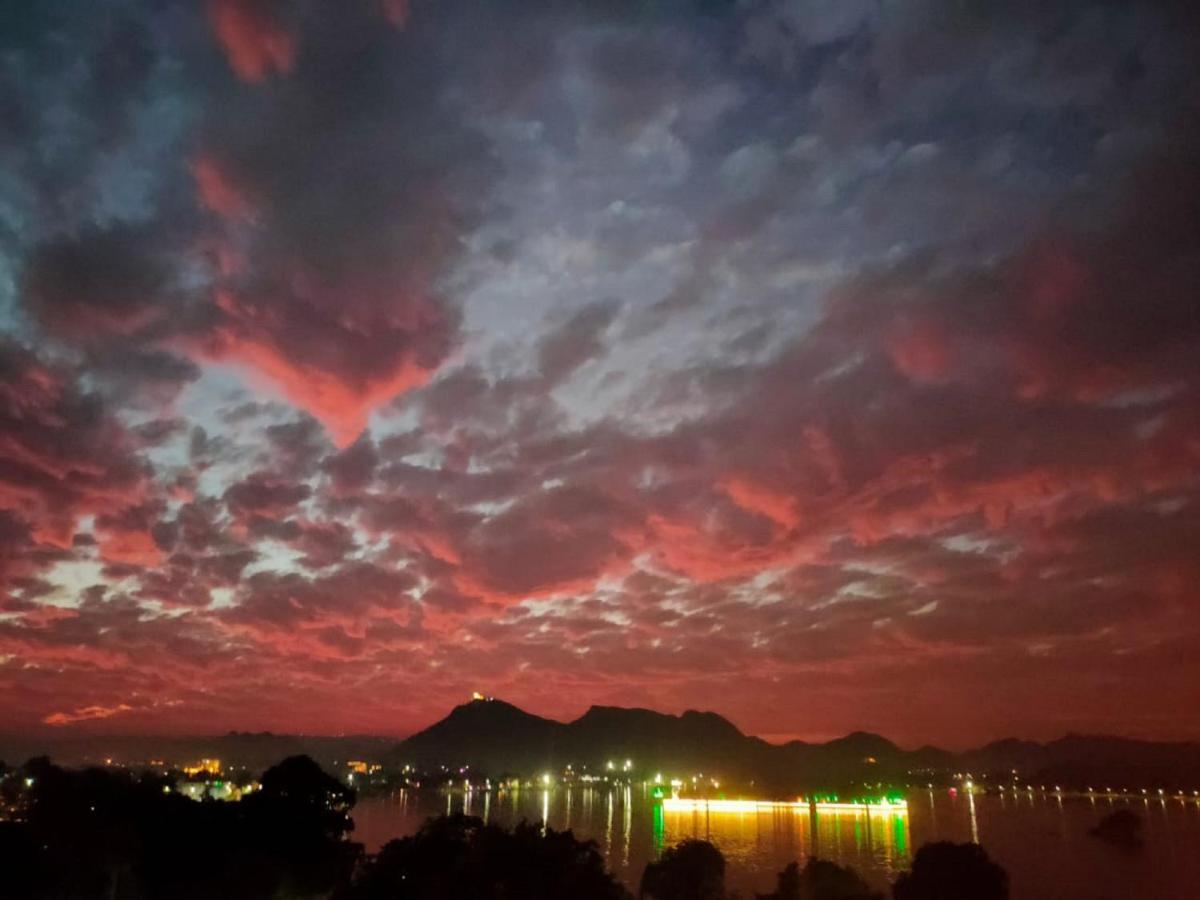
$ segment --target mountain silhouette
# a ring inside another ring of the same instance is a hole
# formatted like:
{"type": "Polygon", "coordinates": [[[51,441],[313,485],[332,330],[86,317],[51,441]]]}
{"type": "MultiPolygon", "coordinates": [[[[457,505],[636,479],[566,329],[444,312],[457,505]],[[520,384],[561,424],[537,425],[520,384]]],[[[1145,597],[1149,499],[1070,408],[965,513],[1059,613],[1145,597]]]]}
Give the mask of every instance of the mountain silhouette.
{"type": "Polygon", "coordinates": [[[822,782],[878,773],[885,766],[908,764],[910,756],[883,737],[861,731],[822,745],[795,741],[779,746],[741,732],[733,723],[716,713],[690,710],[677,716],[647,709],[593,706],[575,721],[563,723],[533,715],[503,701],[477,699],[457,707],[442,720],[402,741],[389,756],[394,761],[426,769],[444,766],[453,771],[463,768],[491,774],[557,772],[569,765],[579,772],[624,771],[627,761],[643,776],[659,772],[719,773],[723,777],[792,786],[797,771],[822,782]]]}
{"type": "Polygon", "coordinates": [[[537,716],[501,700],[477,699],[454,708],[447,717],[394,746],[388,760],[427,769],[444,766],[453,771],[463,767],[491,775],[557,772],[570,765],[579,773],[623,772],[627,760],[640,778],[657,773],[712,773],[782,792],[862,782],[919,782],[932,772],[965,771],[1007,782],[1015,768],[1026,783],[1044,783],[1081,788],[1087,785],[1134,787],[1164,785],[1174,791],[1200,783],[1200,745],[1192,743],[1161,743],[1100,736],[1072,735],[1047,743],[1007,739],[959,754],[931,746],[907,751],[879,734],[860,731],[821,744],[796,741],[776,745],[746,734],[718,713],[689,710],[678,716],[641,708],[593,706],[577,719],[565,723],[537,716]]]}

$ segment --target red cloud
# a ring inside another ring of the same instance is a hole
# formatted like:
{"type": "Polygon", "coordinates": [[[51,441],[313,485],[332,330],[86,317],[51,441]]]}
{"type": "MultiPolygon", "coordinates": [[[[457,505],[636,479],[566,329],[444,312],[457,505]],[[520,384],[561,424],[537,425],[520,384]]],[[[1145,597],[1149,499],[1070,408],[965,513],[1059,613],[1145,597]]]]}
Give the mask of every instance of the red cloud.
{"type": "Polygon", "coordinates": [[[323,368],[314,361],[293,358],[266,335],[245,335],[231,326],[218,329],[207,341],[203,350],[210,358],[246,367],[266,377],[290,402],[312,414],[328,428],[332,438],[339,448],[349,447],[362,433],[373,410],[399,394],[425,383],[431,372],[402,355],[381,371],[355,376],[330,368],[323,368]]]}
{"type": "Polygon", "coordinates": [[[99,556],[106,562],[152,567],[162,562],[164,554],[147,531],[127,530],[114,530],[104,533],[99,540],[99,556]]]}
{"type": "Polygon", "coordinates": [[[80,708],[70,712],[57,712],[46,716],[43,720],[45,724],[56,726],[62,726],[81,721],[109,718],[123,713],[132,711],[133,707],[127,704],[122,703],[114,706],[93,705],[80,708]]]}
{"type": "Polygon", "coordinates": [[[68,373],[44,364],[24,348],[0,344],[0,461],[0,508],[8,508],[30,523],[35,539],[63,547],[69,546],[80,516],[122,510],[141,501],[147,489],[146,470],[135,454],[136,442],[95,396],[83,393],[68,373]]]}
{"type": "Polygon", "coordinates": [[[411,9],[410,0],[381,0],[381,4],[384,16],[394,25],[398,28],[404,28],[411,14],[411,9]]]}
{"type": "Polygon", "coordinates": [[[284,75],[292,70],[296,48],[294,39],[273,16],[265,0],[210,0],[208,7],[210,24],[235,73],[246,82],[261,81],[271,70],[284,75]]]}
{"type": "Polygon", "coordinates": [[[890,336],[887,343],[888,354],[896,368],[909,378],[919,381],[937,381],[946,377],[951,367],[952,349],[946,332],[932,322],[914,322],[899,327],[890,336]]]}
{"type": "Polygon", "coordinates": [[[799,518],[796,508],[796,497],[788,491],[775,490],[749,479],[739,476],[731,476],[721,481],[719,485],[735,503],[744,509],[766,517],[785,527],[793,527],[798,524],[799,518]]]}
{"type": "Polygon", "coordinates": [[[200,201],[205,207],[218,214],[231,219],[250,217],[252,206],[240,190],[231,183],[224,170],[212,156],[202,155],[193,162],[192,171],[200,201]]]}

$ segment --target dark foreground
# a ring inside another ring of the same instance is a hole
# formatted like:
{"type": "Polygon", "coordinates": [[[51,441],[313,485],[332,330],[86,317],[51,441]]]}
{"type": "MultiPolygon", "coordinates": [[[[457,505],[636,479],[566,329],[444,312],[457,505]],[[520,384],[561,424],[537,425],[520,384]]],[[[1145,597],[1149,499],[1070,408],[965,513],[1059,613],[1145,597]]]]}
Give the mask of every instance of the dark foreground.
{"type": "MultiPolygon", "coordinates": [[[[0,896],[17,900],[186,900],[204,898],[327,898],[331,900],[370,900],[388,898],[513,898],[628,899],[632,893],[609,871],[597,846],[570,833],[522,823],[508,829],[464,814],[431,818],[416,834],[390,842],[373,855],[349,839],[355,794],[306,757],[292,757],[269,769],[261,778],[261,788],[234,802],[196,802],[181,795],[164,779],[103,770],[68,771],[39,759],[19,771],[20,798],[5,798],[14,821],[0,822],[0,896]]],[[[889,890],[895,900],[950,898],[988,900],[1008,897],[1007,874],[976,844],[935,843],[923,846],[889,890]]],[[[659,900],[721,900],[726,897],[724,857],[706,841],[688,840],[667,849],[641,874],[638,895],[659,900]]],[[[775,891],[756,896],[800,900],[883,900],[853,869],[811,858],[802,867],[793,862],[778,874],[775,891]]],[[[1115,837],[1129,841],[1134,823],[1115,823],[1115,837]]]]}

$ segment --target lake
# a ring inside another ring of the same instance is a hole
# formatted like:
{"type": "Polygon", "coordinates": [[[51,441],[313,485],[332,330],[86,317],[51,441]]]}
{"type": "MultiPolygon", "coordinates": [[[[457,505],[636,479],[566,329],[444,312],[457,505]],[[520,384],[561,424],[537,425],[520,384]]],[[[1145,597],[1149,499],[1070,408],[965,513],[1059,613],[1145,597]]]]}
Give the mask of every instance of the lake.
{"type": "Polygon", "coordinates": [[[539,820],[596,841],[614,873],[635,890],[644,866],[664,848],[691,836],[709,840],[721,849],[728,863],[727,885],[748,897],[773,888],[775,874],[788,862],[816,855],[856,868],[873,885],[883,890],[908,865],[916,848],[933,840],[977,841],[1010,872],[1012,900],[1126,900],[1130,898],[1194,900],[1200,893],[1200,802],[1168,798],[1145,800],[1058,798],[1054,795],[950,795],[945,790],[910,794],[907,815],[871,815],[849,812],[811,814],[784,809],[744,813],[664,812],[644,788],[561,788],[491,792],[400,791],[391,796],[366,798],[354,808],[355,837],[373,851],[388,840],[413,833],[428,816],[463,811],[504,825],[539,820]],[[1137,851],[1114,848],[1087,834],[1106,813],[1119,808],[1133,809],[1144,819],[1145,846],[1137,851]]]}

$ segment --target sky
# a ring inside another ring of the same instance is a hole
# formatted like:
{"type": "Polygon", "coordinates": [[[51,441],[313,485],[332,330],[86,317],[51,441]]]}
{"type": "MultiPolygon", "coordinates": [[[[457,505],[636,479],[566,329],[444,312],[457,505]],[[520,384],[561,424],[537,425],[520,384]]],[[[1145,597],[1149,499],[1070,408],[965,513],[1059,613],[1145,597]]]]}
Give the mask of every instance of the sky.
{"type": "Polygon", "coordinates": [[[1045,739],[1076,732],[1200,740],[1200,66],[1187,37],[1200,23],[1189,2],[803,0],[109,0],[103,3],[5,3],[0,24],[0,731],[12,734],[279,732],[409,734],[479,691],[561,719],[597,704],[720,711],[748,733],[819,741],[857,729],[958,748],[1009,735],[1045,739]]]}

